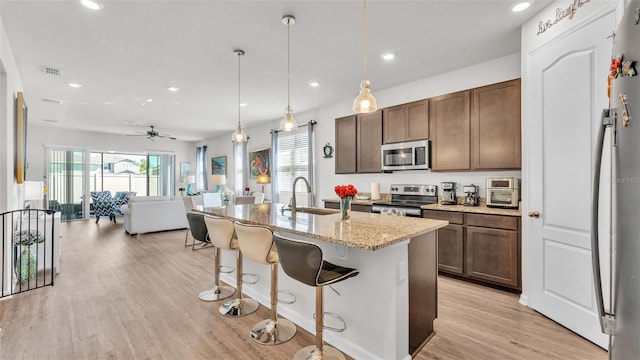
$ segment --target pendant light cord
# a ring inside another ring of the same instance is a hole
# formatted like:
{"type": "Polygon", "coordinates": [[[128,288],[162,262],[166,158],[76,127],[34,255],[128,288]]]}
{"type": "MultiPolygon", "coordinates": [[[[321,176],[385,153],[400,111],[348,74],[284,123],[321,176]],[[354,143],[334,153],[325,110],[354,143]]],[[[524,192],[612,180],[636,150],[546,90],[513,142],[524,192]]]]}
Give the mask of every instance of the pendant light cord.
{"type": "Polygon", "coordinates": [[[287,104],[288,104],[287,108],[287,112],[291,112],[290,103],[290,77],[291,79],[290,72],[290,24],[291,20],[287,20],[287,33],[288,37],[287,44],[287,53],[288,65],[287,69],[288,75],[288,95],[287,104]]]}
{"type": "Polygon", "coordinates": [[[363,26],[364,42],[364,80],[368,79],[367,78],[367,17],[366,4],[366,0],[364,0],[364,11],[363,9],[364,14],[363,18],[364,18],[363,26]]]}
{"type": "Polygon", "coordinates": [[[240,107],[241,101],[241,67],[240,60],[242,55],[238,55],[238,127],[242,126],[240,121],[241,115],[241,105],[240,107]]]}

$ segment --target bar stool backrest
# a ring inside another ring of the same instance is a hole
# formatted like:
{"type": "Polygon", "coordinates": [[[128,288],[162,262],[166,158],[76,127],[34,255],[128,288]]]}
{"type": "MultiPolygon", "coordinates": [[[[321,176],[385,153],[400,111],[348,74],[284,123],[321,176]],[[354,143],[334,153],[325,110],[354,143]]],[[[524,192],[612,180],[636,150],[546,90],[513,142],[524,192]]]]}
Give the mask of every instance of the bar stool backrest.
{"type": "Polygon", "coordinates": [[[269,228],[262,226],[244,224],[240,223],[236,223],[235,226],[236,233],[240,249],[244,257],[256,262],[269,265],[278,262],[278,254],[273,241],[273,233],[269,228]]]}
{"type": "Polygon", "coordinates": [[[195,207],[195,205],[192,197],[184,196],[182,197],[183,201],[183,202],[186,212],[191,212],[195,207]]]}
{"type": "Polygon", "coordinates": [[[204,220],[204,216],[205,215],[191,212],[187,212],[187,218],[189,225],[191,233],[194,239],[204,242],[208,242],[208,235],[206,226],[204,220]]]}
{"type": "Polygon", "coordinates": [[[322,267],[323,259],[323,254],[321,248],[315,244],[307,242],[285,238],[275,233],[274,238],[280,259],[280,265],[286,274],[290,277],[307,285],[315,287],[319,286],[318,279],[322,267]]]}
{"type": "Polygon", "coordinates": [[[233,250],[237,248],[237,241],[234,237],[234,223],[230,219],[209,216],[205,216],[204,220],[211,242],[216,247],[228,250],[233,250]]]}

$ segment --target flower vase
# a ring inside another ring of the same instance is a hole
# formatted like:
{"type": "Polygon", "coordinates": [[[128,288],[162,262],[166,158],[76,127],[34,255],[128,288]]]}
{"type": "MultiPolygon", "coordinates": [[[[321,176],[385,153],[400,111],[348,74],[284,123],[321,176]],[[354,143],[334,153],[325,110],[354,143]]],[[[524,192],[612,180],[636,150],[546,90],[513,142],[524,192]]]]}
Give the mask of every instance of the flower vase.
{"type": "Polygon", "coordinates": [[[37,266],[37,260],[35,254],[28,248],[24,249],[20,255],[18,262],[19,266],[18,275],[20,282],[26,282],[36,278],[37,266]]]}
{"type": "Polygon", "coordinates": [[[350,220],[351,216],[351,204],[352,198],[347,196],[346,197],[340,198],[340,220],[342,221],[346,221],[350,220]]]}

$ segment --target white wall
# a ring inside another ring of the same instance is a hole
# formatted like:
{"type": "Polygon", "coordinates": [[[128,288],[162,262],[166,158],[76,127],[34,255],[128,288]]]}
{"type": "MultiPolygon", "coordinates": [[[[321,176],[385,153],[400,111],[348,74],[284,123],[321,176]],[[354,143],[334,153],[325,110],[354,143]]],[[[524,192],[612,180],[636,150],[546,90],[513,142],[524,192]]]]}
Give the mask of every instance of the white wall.
{"type": "MultiPolygon", "coordinates": [[[[370,182],[381,182],[381,192],[388,193],[391,183],[411,183],[440,185],[441,181],[454,181],[458,183],[458,193],[462,195],[461,186],[472,183],[480,186],[481,196],[484,196],[486,177],[507,176],[521,177],[521,171],[466,172],[433,173],[429,171],[407,171],[388,174],[363,174],[335,175],[335,158],[326,159],[322,157],[324,145],[328,142],[335,147],[335,118],[353,114],[352,107],[353,98],[349,98],[342,102],[321,107],[315,110],[304,113],[293,113],[300,125],[313,119],[317,121],[315,149],[316,157],[315,206],[322,206],[322,199],[336,197],[332,190],[335,185],[353,183],[361,192],[370,192],[370,182]]],[[[520,77],[520,54],[516,53],[452,72],[416,81],[388,89],[377,91],[374,87],[373,92],[377,99],[379,108],[387,107],[444,94],[514,79],[520,77]]],[[[277,127],[280,119],[275,119],[269,124],[245,129],[250,138],[249,143],[249,151],[270,147],[270,129],[277,127]]],[[[230,167],[232,163],[232,146],[229,134],[204,141],[209,147],[209,156],[227,155],[230,167]]],[[[354,98],[357,94],[359,84],[353,84],[354,98]]],[[[259,190],[259,186],[250,183],[251,191],[259,190]]],[[[230,176],[229,184],[234,180],[230,176]]],[[[267,198],[271,198],[269,190],[267,198]]],[[[229,167],[228,174],[233,170],[229,167]]],[[[288,200],[280,198],[281,202],[288,200]]]]}
{"type": "Polygon", "coordinates": [[[14,113],[15,99],[17,92],[22,91],[23,87],[20,75],[1,19],[0,20],[0,75],[0,118],[0,212],[20,208],[19,193],[19,187],[14,176],[14,158],[15,154],[14,147],[14,113]]]}
{"type": "Polygon", "coordinates": [[[195,171],[195,143],[183,141],[163,139],[150,140],[145,137],[130,137],[123,135],[109,134],[51,127],[32,126],[28,127],[28,140],[27,157],[28,165],[26,176],[28,180],[42,180],[45,174],[44,163],[44,145],[77,148],[99,151],[108,151],[142,153],[150,152],[175,154],[175,193],[178,194],[177,189],[182,186],[179,182],[180,162],[191,162],[192,171],[195,171]]]}

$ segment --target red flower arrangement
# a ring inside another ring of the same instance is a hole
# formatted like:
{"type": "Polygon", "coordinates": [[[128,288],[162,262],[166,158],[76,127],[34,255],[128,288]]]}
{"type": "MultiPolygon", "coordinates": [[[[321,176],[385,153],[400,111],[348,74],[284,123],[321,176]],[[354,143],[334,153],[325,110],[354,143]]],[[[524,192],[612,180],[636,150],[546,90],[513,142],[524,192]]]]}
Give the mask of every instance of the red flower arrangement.
{"type": "Polygon", "coordinates": [[[349,197],[353,198],[356,194],[357,196],[358,190],[351,184],[347,185],[339,185],[334,187],[334,190],[337,195],[341,198],[349,197]]]}

